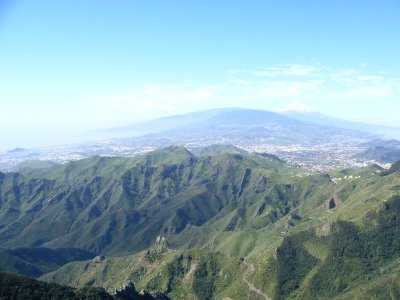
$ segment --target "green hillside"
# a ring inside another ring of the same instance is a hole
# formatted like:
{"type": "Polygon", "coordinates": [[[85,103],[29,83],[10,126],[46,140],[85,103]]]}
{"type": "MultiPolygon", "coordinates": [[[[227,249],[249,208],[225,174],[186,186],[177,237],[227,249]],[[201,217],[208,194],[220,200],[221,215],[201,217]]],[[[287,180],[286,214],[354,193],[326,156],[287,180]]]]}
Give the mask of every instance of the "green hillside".
{"type": "Polygon", "coordinates": [[[361,226],[345,221],[337,221],[330,226],[329,233],[325,235],[321,235],[312,230],[289,236],[284,241],[278,248],[276,257],[269,261],[270,268],[275,268],[275,278],[268,283],[275,299],[398,299],[400,279],[393,271],[397,268],[400,256],[400,217],[400,196],[391,199],[376,211],[372,211],[364,219],[365,224],[361,226]]]}
{"type": "Polygon", "coordinates": [[[112,293],[114,289],[124,285],[124,282],[133,281],[138,289],[144,289],[153,293],[158,292],[166,294],[173,299],[210,299],[214,297],[218,298],[239,295],[244,298],[247,294],[247,287],[243,280],[240,270],[245,270],[246,268],[238,257],[230,257],[219,253],[200,250],[174,251],[170,250],[160,255],[155,260],[151,259],[143,252],[133,255],[121,257],[107,257],[102,262],[91,261],[67,264],[59,270],[45,275],[40,279],[77,287],[82,286],[99,286],[104,287],[112,293]]]}
{"type": "MultiPolygon", "coordinates": [[[[216,223],[220,232],[231,231],[241,228],[255,228],[274,223],[281,215],[285,215],[294,207],[298,205],[297,194],[304,193],[301,189],[292,188],[299,179],[293,175],[298,171],[289,169],[281,161],[254,155],[226,154],[198,158],[183,148],[171,148],[136,158],[103,158],[97,157],[50,169],[47,173],[46,178],[9,173],[0,175],[0,192],[1,198],[0,221],[0,247],[69,247],[80,248],[97,253],[129,253],[142,250],[151,245],[159,234],[167,235],[173,247],[191,247],[195,243],[203,244],[203,240],[191,241],[185,237],[202,227],[214,228],[216,223]],[[255,213],[263,202],[266,208],[253,220],[247,220],[248,216],[255,213]],[[282,202],[276,197],[282,197],[282,202]]],[[[211,232],[202,231],[207,242],[211,232]]]]}
{"type": "MultiPolygon", "coordinates": [[[[247,153],[227,146],[205,148],[194,155],[183,147],[171,147],[133,158],[115,158],[97,157],[41,169],[30,169],[29,172],[0,174],[0,246],[4,248],[27,247],[76,248],[95,253],[97,257],[61,259],[39,262],[28,254],[23,257],[23,262],[40,264],[40,279],[77,288],[88,287],[103,287],[112,295],[117,290],[126,287],[126,282],[134,282],[136,289],[165,295],[172,299],[395,299],[399,291],[398,263],[400,259],[399,232],[400,175],[395,164],[388,172],[374,166],[352,170],[338,170],[328,174],[309,175],[300,169],[290,167],[274,156],[247,153]]],[[[0,261],[13,262],[5,256],[14,250],[7,249],[0,253],[0,261]]],[[[9,270],[30,275],[24,268],[18,267],[9,270]]]]}
{"type": "Polygon", "coordinates": [[[14,249],[0,249],[0,272],[9,272],[21,274],[30,277],[37,277],[41,275],[55,270],[68,262],[86,260],[94,257],[93,254],[85,250],[69,248],[54,249],[44,248],[18,248],[14,249]]]}
{"type": "MultiPolygon", "coordinates": [[[[116,257],[107,257],[100,262],[87,261],[68,264],[55,272],[45,275],[42,279],[74,286],[101,286],[111,290],[127,280],[132,280],[141,288],[152,291],[161,291],[174,299],[249,299],[335,299],[397,299],[400,278],[396,274],[400,257],[400,218],[400,196],[393,196],[377,205],[369,205],[365,214],[361,211],[353,212],[353,222],[341,220],[341,216],[346,209],[344,203],[332,210],[321,208],[320,214],[326,209],[331,220],[324,222],[319,222],[305,230],[300,229],[304,226],[302,219],[297,225],[286,227],[287,231],[276,238],[279,242],[277,247],[264,247],[247,258],[239,257],[205,249],[177,251],[166,249],[150,256],[151,250],[128,256],[116,257]]],[[[348,201],[358,202],[357,198],[348,201]]],[[[273,228],[269,234],[274,235],[273,228]]]]}
{"type": "Polygon", "coordinates": [[[165,300],[169,299],[160,295],[153,296],[148,293],[139,293],[132,284],[112,295],[106,293],[104,289],[100,288],[84,288],[76,289],[52,283],[47,283],[8,273],[0,273],[0,299],[9,300],[52,300],[56,299],[65,300],[165,300]]]}

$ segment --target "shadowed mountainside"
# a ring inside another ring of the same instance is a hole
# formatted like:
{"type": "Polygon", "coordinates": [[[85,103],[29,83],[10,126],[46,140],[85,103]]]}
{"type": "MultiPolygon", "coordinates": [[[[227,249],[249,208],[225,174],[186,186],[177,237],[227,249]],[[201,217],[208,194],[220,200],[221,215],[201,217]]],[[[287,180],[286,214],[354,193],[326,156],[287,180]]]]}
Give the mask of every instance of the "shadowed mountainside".
{"type": "Polygon", "coordinates": [[[37,277],[41,275],[55,270],[65,264],[72,261],[77,261],[90,259],[94,257],[93,253],[79,249],[64,248],[60,249],[38,248],[17,248],[15,249],[0,249],[0,270],[3,271],[17,273],[31,277],[37,277]]]}

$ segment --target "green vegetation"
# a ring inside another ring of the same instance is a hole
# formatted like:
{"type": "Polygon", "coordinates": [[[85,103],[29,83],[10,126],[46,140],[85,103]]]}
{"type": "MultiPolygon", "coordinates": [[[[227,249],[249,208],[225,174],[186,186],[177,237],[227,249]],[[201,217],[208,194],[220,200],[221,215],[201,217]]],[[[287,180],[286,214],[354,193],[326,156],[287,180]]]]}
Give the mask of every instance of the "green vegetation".
{"type": "Polygon", "coordinates": [[[12,173],[0,174],[0,245],[6,249],[0,252],[0,267],[9,271],[38,277],[42,280],[76,288],[104,288],[110,295],[129,286],[126,282],[133,282],[136,289],[149,291],[153,296],[176,299],[397,299],[399,294],[400,272],[400,174],[396,163],[386,173],[376,165],[355,170],[338,170],[329,174],[307,175],[300,169],[290,167],[274,156],[245,153],[233,147],[219,146],[206,149],[194,155],[182,147],[172,147],[134,158],[112,158],[96,157],[66,164],[28,170],[22,174],[12,173]],[[86,250],[58,249],[58,247],[75,247],[86,250]],[[96,252],[96,259],[86,251],[96,252]],[[23,250],[11,247],[33,247],[23,250]]]}
{"type": "Polygon", "coordinates": [[[276,276],[269,279],[274,283],[275,292],[274,299],[340,299],[346,295],[352,295],[349,299],[375,297],[384,299],[383,295],[395,295],[398,291],[399,278],[384,279],[391,273],[393,263],[398,263],[400,256],[400,197],[393,197],[375,212],[365,217],[365,226],[358,226],[352,223],[344,221],[338,221],[332,224],[328,235],[319,237],[312,231],[303,232],[287,237],[277,249],[276,259],[269,263],[269,270],[275,272],[276,276]],[[308,249],[307,243],[311,243],[318,248],[318,244],[322,245],[325,250],[326,254],[316,255],[317,251],[312,251],[308,249]],[[364,289],[356,290],[361,285],[367,283],[372,286],[377,285],[367,293],[364,289]],[[377,284],[383,280],[391,283],[386,287],[382,284],[377,284]],[[275,269],[271,268],[272,264],[275,269]]]}
{"type": "Polygon", "coordinates": [[[0,271],[17,273],[31,277],[37,277],[41,275],[55,270],[68,262],[85,260],[95,257],[90,252],[79,249],[67,249],[69,248],[61,249],[37,248],[18,248],[14,249],[0,249],[0,271]]]}
{"type": "Polygon", "coordinates": [[[300,236],[292,236],[285,239],[277,251],[277,269],[278,289],[276,292],[276,299],[285,299],[299,288],[301,284],[307,275],[317,264],[318,260],[314,257],[304,248],[299,240],[300,236]]]}
{"type": "Polygon", "coordinates": [[[133,299],[131,298],[115,298],[108,294],[104,290],[97,288],[90,288],[74,289],[54,284],[49,284],[19,276],[5,273],[0,273],[0,299],[27,300],[51,300],[55,299],[82,300],[94,300],[133,299]]]}
{"type": "MultiPolygon", "coordinates": [[[[50,168],[46,174],[30,172],[28,176],[12,173],[0,174],[0,246],[7,248],[14,247],[71,247],[84,249],[100,254],[117,254],[130,253],[146,249],[152,244],[158,235],[166,235],[173,248],[193,247],[194,240],[187,240],[186,236],[199,227],[214,227],[213,223],[219,222],[223,223],[234,216],[237,220],[231,224],[236,229],[259,228],[272,223],[300,203],[295,199],[297,191],[293,189],[294,180],[289,175],[296,172],[277,159],[247,154],[224,154],[197,158],[184,148],[170,148],[136,158],[103,158],[97,157],[50,168]],[[261,206],[272,205],[258,214],[255,220],[247,219],[261,206]]],[[[203,240],[210,240],[208,235],[203,240]]]]}
{"type": "Polygon", "coordinates": [[[210,255],[208,258],[202,257],[194,274],[193,290],[199,299],[211,299],[215,292],[216,286],[215,288],[215,283],[217,280],[219,269],[218,264],[214,255],[210,255]]]}
{"type": "Polygon", "coordinates": [[[213,299],[217,297],[227,296],[232,297],[238,294],[244,296],[248,294],[241,272],[244,267],[239,258],[226,256],[220,253],[214,253],[202,250],[189,250],[181,252],[168,250],[156,261],[147,261],[147,251],[128,256],[118,257],[110,257],[100,262],[91,261],[70,263],[56,271],[45,275],[40,278],[45,281],[55,282],[76,287],[84,286],[105,287],[110,293],[128,281],[133,281],[139,290],[144,289],[154,294],[158,291],[172,299],[187,299],[188,295],[202,299],[213,299]]]}
{"type": "Polygon", "coordinates": [[[47,283],[13,274],[0,272],[0,299],[15,300],[100,300],[168,300],[169,298],[159,293],[152,295],[144,291],[138,293],[133,284],[129,283],[121,289],[117,290],[112,294],[107,293],[103,288],[83,287],[78,289],[64,286],[53,283],[47,283]]]}

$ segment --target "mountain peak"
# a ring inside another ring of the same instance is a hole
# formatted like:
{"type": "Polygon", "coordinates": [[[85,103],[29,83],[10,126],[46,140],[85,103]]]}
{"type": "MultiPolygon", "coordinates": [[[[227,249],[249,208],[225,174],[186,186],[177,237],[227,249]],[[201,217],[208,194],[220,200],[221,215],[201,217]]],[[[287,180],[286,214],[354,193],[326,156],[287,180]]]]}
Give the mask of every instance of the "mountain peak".
{"type": "Polygon", "coordinates": [[[183,146],[168,146],[168,147],[156,150],[146,154],[145,157],[148,159],[152,160],[153,162],[172,163],[180,162],[194,158],[194,156],[188,149],[183,146]]]}

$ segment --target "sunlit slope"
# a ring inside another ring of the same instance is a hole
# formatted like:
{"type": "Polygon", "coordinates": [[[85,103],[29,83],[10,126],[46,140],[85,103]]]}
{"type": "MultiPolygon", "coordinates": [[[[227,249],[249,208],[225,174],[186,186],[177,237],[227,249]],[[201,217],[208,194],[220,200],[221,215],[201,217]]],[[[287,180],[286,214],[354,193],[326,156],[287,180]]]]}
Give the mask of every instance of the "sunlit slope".
{"type": "Polygon", "coordinates": [[[81,248],[100,253],[111,253],[134,252],[145,248],[152,244],[158,235],[167,235],[175,247],[194,242],[183,238],[187,232],[215,223],[222,223],[235,215],[236,220],[230,220],[222,230],[261,227],[274,222],[282,215],[287,213],[299,203],[296,195],[302,192],[292,187],[299,178],[295,176],[299,171],[289,168],[278,159],[247,154],[226,154],[196,157],[183,148],[169,148],[136,158],[103,158],[97,157],[50,168],[46,175],[31,173],[27,176],[15,173],[1,174],[0,183],[1,206],[0,211],[0,245],[4,247],[30,246],[69,247],[81,248]],[[257,203],[265,206],[255,219],[243,221],[238,220],[254,214],[259,207],[257,203]]]}
{"type": "Polygon", "coordinates": [[[396,293],[397,277],[392,276],[389,270],[396,270],[399,253],[397,223],[400,176],[396,163],[389,171],[376,166],[353,170],[340,170],[327,174],[308,175],[300,169],[291,168],[276,157],[213,149],[194,155],[182,147],[171,147],[134,158],[110,158],[98,157],[52,167],[45,172],[32,170],[25,174],[8,173],[1,175],[0,239],[3,247],[29,246],[68,247],[82,248],[106,256],[89,261],[69,263],[52,273],[44,275],[43,279],[77,287],[84,286],[104,287],[111,291],[124,285],[130,279],[138,288],[166,294],[173,299],[185,299],[186,294],[195,299],[309,299],[344,299],[362,295],[368,297],[379,291],[393,293],[384,288],[386,282],[396,293]],[[165,241],[161,248],[157,243],[161,240],[165,241]]]}
{"type": "MultiPolygon", "coordinates": [[[[295,197],[300,202],[274,220],[258,227],[256,220],[263,209],[277,214],[275,202],[264,205],[266,198],[248,205],[236,223],[239,207],[214,222],[187,233],[186,239],[195,236],[204,242],[199,250],[166,250],[155,256],[148,255],[151,251],[120,257],[107,257],[102,261],[96,263],[92,261],[68,264],[56,272],[46,275],[44,279],[77,286],[89,285],[105,287],[111,289],[130,279],[143,289],[166,292],[172,299],[185,299],[183,295],[192,295],[194,299],[268,299],[342,299],[396,299],[399,291],[399,278],[396,274],[400,257],[399,208],[400,174],[396,171],[384,172],[378,167],[374,166],[358,170],[346,170],[327,175],[304,176],[298,173],[293,178],[292,187],[297,193],[295,197]],[[206,287],[198,289],[199,282],[206,287]],[[200,291],[209,291],[206,296],[200,291]]],[[[284,201],[291,194],[275,188],[270,194],[284,201]]]]}
{"type": "Polygon", "coordinates": [[[206,299],[228,297],[245,297],[248,293],[246,284],[243,282],[242,271],[248,271],[239,258],[226,256],[220,253],[214,253],[201,250],[172,251],[167,250],[156,257],[149,257],[147,252],[121,257],[107,257],[102,261],[90,261],[79,263],[69,263],[56,272],[50,273],[42,277],[43,280],[52,281],[77,287],[82,286],[102,286],[111,292],[116,288],[123,286],[126,281],[133,281],[138,289],[144,289],[150,292],[163,292],[173,299],[206,299]]]}

